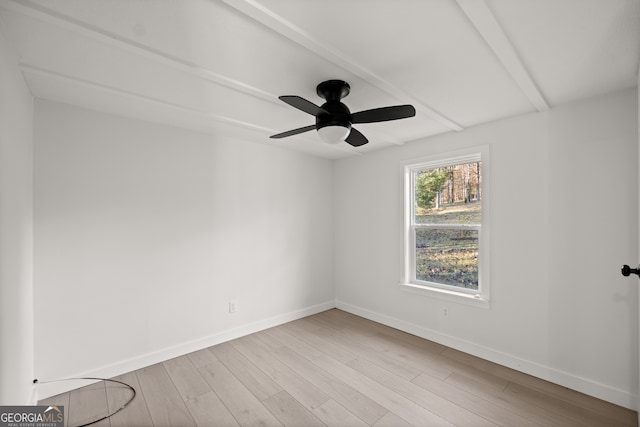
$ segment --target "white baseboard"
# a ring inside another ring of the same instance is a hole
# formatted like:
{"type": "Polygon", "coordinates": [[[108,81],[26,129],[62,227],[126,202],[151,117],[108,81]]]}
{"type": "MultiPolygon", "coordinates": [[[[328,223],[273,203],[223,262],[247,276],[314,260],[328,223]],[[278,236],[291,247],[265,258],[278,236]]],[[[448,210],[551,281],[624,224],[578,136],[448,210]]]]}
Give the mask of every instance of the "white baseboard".
{"type": "Polygon", "coordinates": [[[622,390],[565,372],[476,344],[427,328],[396,318],[354,305],[336,299],[335,304],[336,308],[429,340],[507,367],[536,377],[633,410],[638,410],[638,396],[626,391],[622,390]]]}
{"type": "MultiPolygon", "coordinates": [[[[266,329],[324,311],[335,308],[334,300],[323,303],[247,324],[174,346],[145,354],[88,371],[78,373],[68,377],[77,378],[89,377],[98,378],[110,378],[133,371],[183,355],[266,329]]],[[[38,383],[34,394],[38,400],[53,396],[90,384],[97,381],[82,380],[84,381],[59,381],[48,383],[38,383]]]]}

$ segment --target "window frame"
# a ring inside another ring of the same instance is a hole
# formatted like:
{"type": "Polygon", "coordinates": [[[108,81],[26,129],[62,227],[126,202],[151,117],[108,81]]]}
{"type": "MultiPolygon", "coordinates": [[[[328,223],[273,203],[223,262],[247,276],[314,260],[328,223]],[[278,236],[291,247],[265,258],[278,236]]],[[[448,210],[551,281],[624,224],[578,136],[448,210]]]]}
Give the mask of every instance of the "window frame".
{"type": "Polygon", "coordinates": [[[402,163],[404,193],[403,270],[400,286],[402,290],[423,295],[482,307],[489,308],[489,221],[490,211],[489,207],[490,193],[489,189],[490,175],[489,146],[483,146],[471,149],[444,153],[422,158],[408,160],[402,163]],[[482,197],[482,215],[480,224],[415,224],[415,172],[419,170],[432,169],[474,162],[482,161],[482,177],[480,182],[482,197]],[[478,230],[478,290],[416,279],[416,230],[429,228],[437,229],[478,230]]]}

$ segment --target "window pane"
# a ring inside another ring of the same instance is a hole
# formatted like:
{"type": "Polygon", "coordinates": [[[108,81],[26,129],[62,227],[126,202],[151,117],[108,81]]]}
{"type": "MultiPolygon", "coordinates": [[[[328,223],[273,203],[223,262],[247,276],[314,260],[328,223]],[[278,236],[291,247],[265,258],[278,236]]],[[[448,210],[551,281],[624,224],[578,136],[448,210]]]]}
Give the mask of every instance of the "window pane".
{"type": "Polygon", "coordinates": [[[414,224],[481,224],[481,180],[482,168],[481,161],[456,165],[416,171],[414,176],[415,188],[414,207],[415,217],[414,224]]]}
{"type": "Polygon", "coordinates": [[[478,290],[478,230],[473,230],[416,229],[416,279],[426,281],[478,290]]]}

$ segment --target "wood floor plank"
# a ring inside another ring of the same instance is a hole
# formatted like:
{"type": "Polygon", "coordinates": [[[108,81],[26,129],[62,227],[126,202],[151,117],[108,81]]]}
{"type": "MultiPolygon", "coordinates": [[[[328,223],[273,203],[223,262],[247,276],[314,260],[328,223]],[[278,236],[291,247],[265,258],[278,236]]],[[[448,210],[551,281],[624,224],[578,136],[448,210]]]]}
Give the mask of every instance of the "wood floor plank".
{"type": "Polygon", "coordinates": [[[439,355],[443,350],[443,346],[424,339],[415,337],[399,331],[395,331],[391,332],[380,332],[364,337],[367,340],[365,342],[373,348],[380,351],[384,351],[384,348],[375,347],[377,344],[382,343],[386,345],[392,345],[398,349],[406,349],[424,354],[434,355],[439,355]],[[408,337],[412,337],[414,339],[406,338],[408,337]]]}
{"type": "Polygon", "coordinates": [[[334,329],[342,331],[349,330],[363,335],[374,334],[385,330],[389,327],[378,323],[368,321],[362,322],[360,318],[349,313],[336,309],[334,309],[325,311],[314,316],[311,318],[315,321],[321,322],[325,325],[331,326],[334,329]]]}
{"type": "Polygon", "coordinates": [[[335,401],[331,399],[312,411],[323,423],[330,427],[365,427],[371,425],[368,424],[341,405],[335,401]]]}
{"type": "Polygon", "coordinates": [[[628,424],[621,422],[616,422],[606,415],[593,411],[565,402],[561,401],[541,392],[511,382],[506,389],[504,394],[509,394],[520,400],[528,402],[538,407],[543,411],[558,414],[562,414],[575,421],[576,424],[587,426],[597,427],[605,425],[609,427],[624,426],[628,424]]]}
{"type": "Polygon", "coordinates": [[[311,357],[320,357],[325,354],[325,353],[309,344],[306,340],[302,340],[301,338],[305,334],[298,334],[286,326],[288,325],[283,325],[277,328],[273,328],[269,330],[269,334],[272,338],[277,340],[286,345],[284,346],[294,350],[299,347],[303,352],[311,357]]]}
{"type": "Polygon", "coordinates": [[[570,405],[574,405],[587,410],[594,411],[600,414],[606,414],[606,418],[611,422],[629,426],[637,426],[637,412],[627,409],[601,400],[529,375],[453,349],[448,349],[441,353],[451,360],[465,364],[494,377],[511,383],[515,383],[551,396],[570,405]]]}
{"type": "Polygon", "coordinates": [[[446,383],[473,394],[506,410],[514,412],[524,418],[545,427],[575,427],[577,423],[563,414],[555,414],[540,410],[540,408],[532,404],[505,393],[502,391],[464,376],[455,373],[446,379],[446,383]]]}
{"type": "Polygon", "coordinates": [[[497,390],[502,391],[506,388],[510,381],[486,371],[476,369],[476,368],[453,361],[447,361],[449,362],[444,362],[450,369],[458,375],[468,378],[478,383],[484,384],[489,387],[493,387],[497,390]]]}
{"type": "Polygon", "coordinates": [[[264,330],[250,335],[254,339],[259,346],[267,351],[277,349],[283,346],[282,344],[276,340],[273,340],[268,334],[268,330],[264,330]]]}
{"type": "MultiPolygon", "coordinates": [[[[393,411],[397,413],[402,413],[404,418],[416,425],[421,425],[425,424],[425,420],[430,425],[452,425],[448,422],[416,404],[370,379],[337,360],[324,353],[319,353],[316,347],[312,347],[308,345],[297,345],[289,343],[295,351],[312,362],[320,368],[341,379],[357,390],[364,394],[386,409],[393,411]]],[[[299,336],[300,340],[306,342],[313,334],[305,334],[299,336]]],[[[289,332],[285,327],[284,329],[289,332]]]]}
{"type": "Polygon", "coordinates": [[[225,406],[233,416],[238,423],[243,426],[280,426],[282,425],[273,415],[219,360],[213,362],[198,369],[205,379],[225,406]]]}
{"type": "Polygon", "coordinates": [[[470,370],[465,372],[460,369],[456,369],[458,373],[464,374],[477,381],[483,382],[492,383],[497,387],[501,389],[505,388],[507,383],[521,380],[530,376],[514,370],[480,358],[454,349],[448,348],[441,354],[453,363],[464,366],[465,365],[472,368],[476,373],[475,375],[469,375],[470,370]],[[478,379],[484,375],[484,380],[478,379]]]}
{"type": "Polygon", "coordinates": [[[135,372],[140,388],[141,393],[146,403],[154,425],[157,426],[195,426],[195,423],[188,410],[180,394],[162,364],[157,364],[141,369],[135,372]]]}
{"type": "Polygon", "coordinates": [[[196,423],[200,427],[218,426],[225,427],[230,427],[239,426],[237,421],[225,406],[213,390],[207,393],[186,401],[186,405],[196,423]]]}
{"type": "MultiPolygon", "coordinates": [[[[367,319],[338,309],[332,309],[319,314],[319,316],[331,316],[338,319],[338,323],[344,326],[339,330],[346,331],[351,331],[364,336],[373,335],[382,335],[391,337],[395,340],[399,340],[409,345],[416,346],[422,349],[430,352],[439,353],[446,349],[446,346],[424,339],[403,331],[367,319]]],[[[311,319],[314,319],[318,316],[312,316],[311,319]]]]}
{"type": "Polygon", "coordinates": [[[439,351],[433,351],[430,347],[416,346],[386,334],[377,333],[372,335],[360,336],[352,334],[346,336],[361,343],[365,346],[407,366],[441,379],[447,378],[453,371],[453,367],[448,364],[446,359],[439,354],[439,351]]]}
{"type": "Polygon", "coordinates": [[[215,361],[217,361],[215,357],[211,352],[209,348],[204,349],[187,354],[187,356],[195,368],[198,369],[215,361]]]}
{"type": "Polygon", "coordinates": [[[526,374],[504,368],[508,371],[501,373],[505,377],[509,377],[511,382],[537,391],[571,405],[575,406],[604,415],[614,422],[629,426],[637,426],[638,421],[636,412],[564,387],[534,377],[526,374]]]}
{"type": "Polygon", "coordinates": [[[285,347],[274,352],[277,357],[302,376],[306,378],[335,401],[352,413],[367,423],[373,424],[389,411],[365,395],[337,377],[321,369],[288,347],[285,347]]]}
{"type": "MultiPolygon", "coordinates": [[[[315,316],[309,316],[284,324],[286,325],[295,327],[299,330],[303,332],[311,332],[318,329],[323,326],[313,321],[315,316]]],[[[283,325],[277,326],[282,327],[283,325]]]]}
{"type": "Polygon", "coordinates": [[[321,421],[311,412],[284,390],[264,400],[263,403],[279,420],[285,426],[297,427],[310,426],[323,427],[326,425],[321,421]]]}
{"type": "MultiPolygon", "coordinates": [[[[397,414],[401,414],[402,418],[415,425],[444,426],[451,426],[452,424],[448,422],[406,398],[374,381],[350,367],[326,355],[311,356],[311,361],[320,368],[341,379],[382,406],[397,414]]],[[[308,356],[302,353],[302,356],[308,356]]]]}
{"type": "Polygon", "coordinates": [[[164,367],[184,401],[203,395],[211,391],[211,389],[199,372],[193,365],[187,356],[181,356],[163,362],[164,367]]]}
{"type": "Polygon", "coordinates": [[[230,343],[225,343],[210,348],[210,350],[259,400],[264,400],[284,390],[267,375],[250,361],[230,343]]]}
{"type": "Polygon", "coordinates": [[[360,358],[367,359],[408,380],[410,380],[418,376],[422,371],[405,363],[404,361],[396,359],[385,354],[374,350],[361,343],[356,339],[344,334],[339,331],[331,331],[325,328],[309,334],[318,336],[324,339],[326,343],[333,342],[354,353],[360,358]]]}
{"type": "Polygon", "coordinates": [[[389,411],[386,415],[373,425],[375,427],[411,427],[412,425],[397,415],[389,411]]]}
{"type": "MultiPolygon", "coordinates": [[[[309,320],[331,330],[353,334],[365,340],[369,336],[386,334],[403,338],[410,339],[405,336],[412,336],[398,330],[340,310],[332,309],[310,317],[309,320]]],[[[429,350],[439,352],[445,347],[431,342],[429,350]]],[[[422,343],[422,347],[430,344],[422,343]]]]}
{"type": "MultiPolygon", "coordinates": [[[[69,392],[69,401],[68,426],[76,426],[86,424],[101,419],[109,414],[105,385],[103,381],[98,382],[69,392]]],[[[98,427],[110,427],[109,419],[106,419],[91,425],[98,427]]]]}
{"type": "Polygon", "coordinates": [[[567,402],[576,406],[594,411],[601,414],[605,414],[607,418],[627,426],[634,427],[638,427],[638,416],[637,412],[584,394],[561,386],[537,379],[530,387],[554,397],[561,401],[567,402]]]}
{"type": "Polygon", "coordinates": [[[514,426],[523,427],[539,427],[539,424],[533,422],[489,401],[483,399],[463,389],[453,386],[446,382],[423,373],[411,382],[442,397],[485,418],[502,427],[510,427],[514,426]]]}
{"type": "Polygon", "coordinates": [[[496,424],[438,395],[416,385],[368,361],[361,359],[357,359],[347,364],[352,368],[391,390],[394,391],[435,414],[457,426],[478,427],[496,427],[496,424]]]}
{"type": "MultiPolygon", "coordinates": [[[[426,351],[439,354],[443,352],[447,347],[441,344],[410,334],[406,332],[391,328],[388,328],[376,334],[387,337],[392,341],[397,342],[426,351]]],[[[369,321],[366,319],[361,319],[361,321],[369,321]]]]}
{"type": "Polygon", "coordinates": [[[308,409],[312,409],[321,405],[327,401],[329,397],[310,382],[299,375],[294,371],[275,357],[272,352],[260,347],[257,341],[251,336],[239,340],[235,340],[233,344],[242,354],[280,386],[308,409]]]}
{"type": "Polygon", "coordinates": [[[326,329],[324,326],[310,331],[298,329],[298,322],[284,325],[282,326],[296,336],[304,336],[307,343],[322,352],[327,354],[336,359],[344,363],[348,363],[350,361],[355,359],[357,355],[348,349],[330,340],[328,340],[316,334],[318,332],[326,329]]]}
{"type": "Polygon", "coordinates": [[[140,387],[135,373],[132,372],[113,378],[114,379],[128,384],[136,390],[136,395],[132,401],[122,410],[116,413],[115,412],[127,402],[131,395],[131,391],[127,388],[119,384],[107,383],[107,400],[109,407],[110,413],[115,413],[110,418],[111,427],[131,427],[152,426],[153,423],[144,399],[140,391],[140,387]]]}
{"type": "Polygon", "coordinates": [[[438,347],[426,346],[411,344],[409,339],[397,339],[397,331],[393,331],[393,335],[389,333],[377,333],[373,335],[361,336],[350,334],[350,338],[358,341],[371,348],[405,364],[440,379],[446,379],[453,371],[469,376],[477,381],[490,383],[502,391],[510,381],[486,371],[477,369],[470,364],[463,363],[453,360],[441,355],[441,351],[438,347]]]}

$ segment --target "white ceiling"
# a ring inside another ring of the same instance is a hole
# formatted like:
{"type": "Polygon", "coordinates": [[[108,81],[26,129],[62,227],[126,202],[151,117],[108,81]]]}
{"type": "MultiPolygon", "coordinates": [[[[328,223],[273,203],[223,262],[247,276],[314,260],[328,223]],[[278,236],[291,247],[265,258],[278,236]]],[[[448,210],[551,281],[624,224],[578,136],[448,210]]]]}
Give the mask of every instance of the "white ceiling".
{"type": "Polygon", "coordinates": [[[36,97],[230,137],[280,146],[331,159],[350,156],[519,114],[545,110],[564,103],[636,86],[640,51],[640,0],[117,0],[0,0],[0,30],[16,49],[25,78],[36,97]],[[389,105],[412,103],[418,112],[415,118],[356,126],[371,142],[356,149],[347,144],[325,145],[313,131],[281,140],[269,139],[269,135],[314,123],[314,118],[277,100],[278,95],[299,95],[319,105],[324,102],[315,93],[316,84],[328,79],[343,79],[351,84],[351,94],[342,101],[354,112],[389,105]]]}

